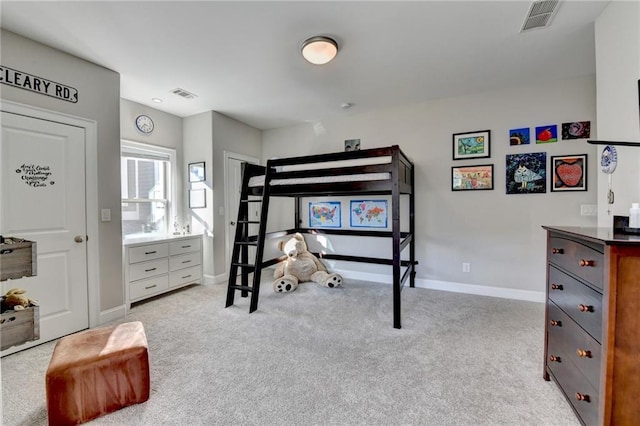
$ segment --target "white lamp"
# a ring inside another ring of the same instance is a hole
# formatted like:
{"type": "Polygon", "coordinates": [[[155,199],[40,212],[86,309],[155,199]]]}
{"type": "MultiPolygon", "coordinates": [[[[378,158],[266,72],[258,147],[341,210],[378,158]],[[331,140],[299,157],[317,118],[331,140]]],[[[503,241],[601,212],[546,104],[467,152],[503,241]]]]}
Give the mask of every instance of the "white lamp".
{"type": "Polygon", "coordinates": [[[330,62],[336,55],[338,51],[338,44],[334,39],[324,36],[315,36],[304,41],[301,48],[302,55],[307,61],[313,64],[320,65],[330,62]]]}

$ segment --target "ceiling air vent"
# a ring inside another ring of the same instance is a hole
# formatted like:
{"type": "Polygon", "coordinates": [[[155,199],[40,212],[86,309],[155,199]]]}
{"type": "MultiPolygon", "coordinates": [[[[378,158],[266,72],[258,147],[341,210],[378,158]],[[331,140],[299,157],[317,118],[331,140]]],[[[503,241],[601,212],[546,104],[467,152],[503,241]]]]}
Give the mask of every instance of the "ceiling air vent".
{"type": "Polygon", "coordinates": [[[186,99],[193,99],[197,97],[198,96],[181,88],[177,88],[173,90],[171,90],[171,93],[175,94],[182,97],[186,99]]]}
{"type": "Polygon", "coordinates": [[[549,26],[553,17],[556,13],[559,7],[560,1],[558,0],[546,0],[544,1],[534,1],[531,5],[522,27],[521,32],[549,26]]]}

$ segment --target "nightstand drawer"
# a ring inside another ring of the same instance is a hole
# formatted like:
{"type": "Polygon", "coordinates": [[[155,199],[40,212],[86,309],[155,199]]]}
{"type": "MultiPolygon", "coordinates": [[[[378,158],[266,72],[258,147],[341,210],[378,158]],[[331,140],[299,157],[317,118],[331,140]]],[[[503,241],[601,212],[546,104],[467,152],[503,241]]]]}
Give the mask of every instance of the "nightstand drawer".
{"type": "Polygon", "coordinates": [[[130,281],[134,281],[151,277],[166,273],[168,272],[168,259],[164,258],[147,262],[139,263],[134,264],[129,266],[129,277],[130,281]]]}
{"type": "Polygon", "coordinates": [[[193,266],[201,265],[201,252],[195,252],[187,254],[173,257],[170,258],[169,263],[169,270],[174,271],[186,268],[193,266]]]}
{"type": "Polygon", "coordinates": [[[137,299],[148,297],[152,295],[163,291],[168,288],[168,276],[166,275],[161,276],[139,281],[130,284],[129,291],[129,298],[133,301],[137,299]]]}
{"type": "Polygon", "coordinates": [[[168,255],[168,244],[164,243],[160,243],[158,244],[153,244],[135,247],[131,247],[129,250],[129,257],[128,262],[131,264],[165,257],[169,256],[168,255]]]}
{"type": "MultiPolygon", "coordinates": [[[[552,303],[549,303],[548,310],[548,314],[549,324],[547,324],[548,334],[548,357],[559,351],[564,352],[568,359],[564,360],[573,363],[589,381],[594,388],[599,389],[600,377],[601,349],[601,345],[581,328],[560,309],[552,303]]],[[[553,362],[548,359],[547,363],[553,362]]]]}
{"type": "Polygon", "coordinates": [[[603,286],[604,256],[597,245],[589,246],[576,241],[558,237],[551,237],[550,240],[548,258],[550,262],[566,270],[600,289],[604,288],[603,286]]]}
{"type": "Polygon", "coordinates": [[[188,283],[197,280],[201,280],[201,271],[200,266],[196,266],[176,271],[170,273],[169,282],[170,287],[188,283]]]}
{"type": "Polygon", "coordinates": [[[585,285],[550,265],[549,267],[548,288],[549,298],[599,342],[602,343],[602,295],[593,289],[585,285]]]}
{"type": "Polygon", "coordinates": [[[169,253],[171,256],[178,255],[186,253],[200,251],[201,247],[201,238],[200,237],[196,238],[193,238],[176,241],[171,242],[169,248],[169,253]]]}

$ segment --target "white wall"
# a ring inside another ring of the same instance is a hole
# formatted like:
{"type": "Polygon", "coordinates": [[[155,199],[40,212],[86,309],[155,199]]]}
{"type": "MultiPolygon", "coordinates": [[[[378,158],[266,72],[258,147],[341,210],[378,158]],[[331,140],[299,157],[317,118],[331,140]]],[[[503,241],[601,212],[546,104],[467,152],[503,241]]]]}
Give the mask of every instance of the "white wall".
{"type": "Polygon", "coordinates": [[[89,236],[99,238],[99,253],[93,253],[99,260],[100,304],[103,312],[123,305],[124,294],[122,281],[120,183],[114,176],[120,176],[120,101],[119,97],[120,87],[119,74],[115,72],[4,30],[1,30],[2,65],[74,87],[78,90],[78,103],[72,103],[5,85],[0,85],[0,98],[97,121],[98,157],[97,167],[98,179],[98,186],[97,190],[99,209],[111,209],[113,219],[109,222],[99,222],[98,236],[89,236]]]}
{"type": "MultiPolygon", "coordinates": [[[[595,27],[596,60],[597,66],[597,109],[598,135],[600,140],[640,141],[640,112],[638,95],[638,81],[640,77],[640,3],[613,1],[596,20],[595,27]]],[[[612,176],[611,185],[615,195],[615,203],[610,207],[607,201],[607,194],[609,187],[608,175],[598,172],[598,226],[611,228],[614,215],[628,216],[631,203],[640,201],[640,148],[617,146],[618,165],[612,176]]],[[[603,146],[599,146],[598,153],[602,152],[603,146]]]]}
{"type": "MultiPolygon", "coordinates": [[[[430,102],[364,114],[357,114],[355,109],[341,118],[307,125],[263,131],[263,159],[341,151],[345,139],[358,138],[362,139],[362,149],[398,144],[416,164],[416,242],[418,262],[417,277],[428,283],[452,287],[460,284],[529,291],[542,295],[545,283],[545,235],[541,225],[564,225],[595,226],[596,216],[580,216],[580,204],[596,205],[596,148],[582,140],[568,140],[542,145],[509,146],[508,129],[529,126],[533,134],[535,126],[575,121],[592,121],[592,137],[596,135],[595,116],[595,77],[591,76],[430,102]],[[551,155],[588,154],[588,192],[551,192],[527,195],[505,195],[505,154],[547,151],[547,171],[551,155]],[[495,191],[451,192],[451,167],[468,164],[495,164],[495,191]],[[452,133],[491,129],[491,159],[452,161],[452,133]],[[462,273],[462,262],[471,263],[471,273],[462,273]]],[[[292,227],[290,209],[274,203],[270,213],[270,222],[278,222],[281,227],[292,227]]],[[[345,264],[340,268],[364,271],[363,265],[345,264]]]]}

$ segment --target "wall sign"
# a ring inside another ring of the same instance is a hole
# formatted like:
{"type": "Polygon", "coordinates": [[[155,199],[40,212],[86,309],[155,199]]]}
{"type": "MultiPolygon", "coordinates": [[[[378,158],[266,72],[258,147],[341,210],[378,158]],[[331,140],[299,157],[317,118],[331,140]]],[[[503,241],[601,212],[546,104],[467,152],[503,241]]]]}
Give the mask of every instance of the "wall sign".
{"type": "Polygon", "coordinates": [[[77,89],[49,80],[20,71],[0,65],[0,83],[38,93],[73,103],[78,103],[78,93],[77,89]]]}
{"type": "Polygon", "coordinates": [[[47,165],[27,164],[23,164],[15,169],[16,174],[21,174],[20,179],[27,185],[36,188],[45,187],[55,184],[52,174],[51,167],[47,165]]]}

